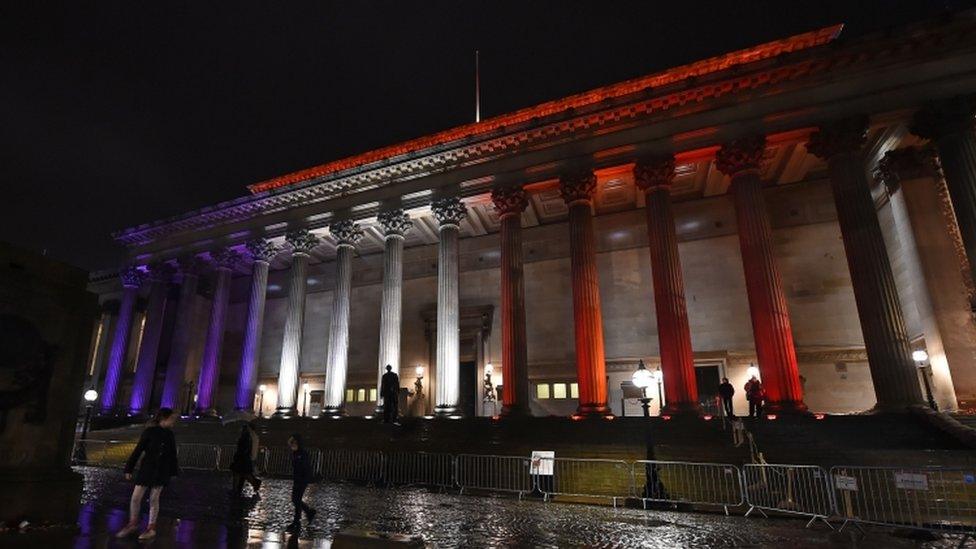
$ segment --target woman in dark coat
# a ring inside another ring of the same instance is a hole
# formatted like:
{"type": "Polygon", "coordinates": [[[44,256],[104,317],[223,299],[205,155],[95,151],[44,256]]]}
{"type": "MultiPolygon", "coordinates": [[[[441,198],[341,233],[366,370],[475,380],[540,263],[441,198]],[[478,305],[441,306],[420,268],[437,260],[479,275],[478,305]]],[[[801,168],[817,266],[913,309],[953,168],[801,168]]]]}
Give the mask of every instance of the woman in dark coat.
{"type": "Polygon", "coordinates": [[[254,462],[257,458],[259,446],[259,439],[256,431],[251,423],[245,423],[242,428],[230,468],[234,475],[234,483],[233,494],[236,498],[241,496],[245,480],[251,484],[256,497],[262,482],[254,476],[254,462]]]}
{"type": "Polygon", "coordinates": [[[305,492],[312,479],[312,470],[309,456],[305,449],[300,434],[292,434],[288,440],[288,444],[292,454],[293,478],[292,501],[294,508],[294,519],[288,529],[296,533],[301,529],[301,517],[303,510],[310,524],[317,512],[302,501],[305,492]]]}
{"type": "Polygon", "coordinates": [[[130,503],[130,522],[116,534],[120,538],[129,536],[137,530],[142,499],[148,489],[150,505],[149,521],[146,529],[138,538],[142,540],[151,539],[156,535],[155,528],[159,510],[159,500],[162,489],[166,486],[170,477],[177,475],[179,471],[175,438],[172,429],[177,417],[170,408],[160,408],[142,434],[138,443],[126,463],[125,470],[125,480],[134,480],[135,485],[130,503]]]}

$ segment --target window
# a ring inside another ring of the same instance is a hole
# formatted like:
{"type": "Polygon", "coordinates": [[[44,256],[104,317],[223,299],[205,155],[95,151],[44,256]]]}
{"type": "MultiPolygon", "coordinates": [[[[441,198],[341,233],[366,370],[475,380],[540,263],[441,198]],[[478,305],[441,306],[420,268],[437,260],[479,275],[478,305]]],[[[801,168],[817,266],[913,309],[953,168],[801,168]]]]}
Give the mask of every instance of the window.
{"type": "Polygon", "coordinates": [[[352,389],[347,389],[346,392],[346,399],[344,399],[348,402],[353,402],[354,400],[354,390],[352,389]]]}
{"type": "Polygon", "coordinates": [[[579,399],[578,383],[575,383],[575,382],[570,384],[570,397],[574,399],[579,399]]]}
{"type": "Polygon", "coordinates": [[[366,389],[362,388],[359,388],[357,392],[357,401],[362,402],[366,401],[366,389]]]}
{"type": "Polygon", "coordinates": [[[565,383],[553,383],[553,390],[552,394],[554,399],[563,399],[567,398],[567,388],[565,383]]]}
{"type": "Polygon", "coordinates": [[[550,398],[550,389],[549,384],[545,383],[537,384],[537,398],[541,400],[550,398]]]}
{"type": "Polygon", "coordinates": [[[369,400],[372,401],[376,401],[377,399],[377,389],[375,388],[370,388],[369,391],[369,400]]]}

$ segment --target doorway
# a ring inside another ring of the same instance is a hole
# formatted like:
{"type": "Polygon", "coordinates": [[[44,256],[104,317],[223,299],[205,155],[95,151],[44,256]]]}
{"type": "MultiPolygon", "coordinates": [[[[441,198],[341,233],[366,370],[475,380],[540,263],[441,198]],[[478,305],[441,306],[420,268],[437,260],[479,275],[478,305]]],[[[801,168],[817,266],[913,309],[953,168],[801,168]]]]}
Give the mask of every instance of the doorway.
{"type": "Polygon", "coordinates": [[[476,410],[477,381],[478,371],[477,365],[475,361],[462,361],[459,365],[459,395],[458,410],[461,415],[465,417],[474,417],[476,410]]]}
{"type": "Polygon", "coordinates": [[[717,405],[718,387],[721,381],[719,364],[709,364],[707,365],[695,365],[696,384],[698,392],[699,403],[702,409],[705,414],[718,415],[719,410],[717,405]]]}

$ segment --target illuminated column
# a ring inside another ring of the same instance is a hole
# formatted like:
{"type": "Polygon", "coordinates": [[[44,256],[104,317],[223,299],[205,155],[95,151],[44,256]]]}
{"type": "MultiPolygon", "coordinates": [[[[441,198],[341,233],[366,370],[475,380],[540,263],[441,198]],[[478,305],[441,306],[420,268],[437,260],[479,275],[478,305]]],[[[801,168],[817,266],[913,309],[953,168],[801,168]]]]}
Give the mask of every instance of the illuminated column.
{"type": "Polygon", "coordinates": [[[675,163],[673,155],[637,163],[634,172],[636,185],[645,193],[646,215],[657,325],[664,387],[668,405],[664,413],[700,412],[687,310],[674,220],[670,196],[670,191],[674,176],[675,163]]]}
{"type": "Polygon", "coordinates": [[[437,200],[432,203],[433,214],[439,224],[437,321],[436,332],[436,402],[435,412],[439,415],[457,415],[460,391],[459,378],[459,224],[466,215],[466,208],[457,197],[451,197],[437,200]]]}
{"type": "Polygon", "coordinates": [[[119,304],[119,300],[109,300],[101,304],[101,312],[99,325],[95,337],[95,346],[91,371],[86,387],[98,387],[100,382],[102,368],[105,361],[105,356],[108,346],[112,324],[116,319],[118,312],[119,304]]]}
{"type": "Polygon", "coordinates": [[[244,335],[235,402],[235,409],[239,411],[252,412],[253,408],[258,367],[269,270],[271,259],[281,250],[278,246],[265,239],[256,239],[247,243],[246,247],[252,259],[252,275],[244,335]]]}
{"type": "Polygon", "coordinates": [[[228,307],[230,287],[233,267],[239,259],[239,254],[229,249],[223,248],[211,253],[216,269],[216,286],[212,302],[211,313],[198,382],[198,394],[195,415],[216,415],[213,405],[219,380],[220,361],[225,330],[226,311],[228,307]]]}
{"type": "Polygon", "coordinates": [[[164,384],[164,390],[160,406],[179,410],[190,343],[194,309],[199,279],[200,262],[195,257],[189,256],[178,259],[178,263],[182,278],[173,334],[171,341],[170,352],[164,384]]]}
{"type": "MultiPolygon", "coordinates": [[[[976,281],[976,137],[973,99],[960,97],[927,107],[916,114],[912,132],[933,142],[938,152],[947,187],[968,259],[971,277],[976,281]]],[[[976,302],[970,305],[976,311],[976,302]]]]}
{"type": "Polygon", "coordinates": [[[822,126],[811,136],[807,150],[827,162],[839,223],[847,257],[857,307],[879,411],[896,411],[923,403],[916,369],[911,353],[910,343],[874,201],[870,192],[861,150],[866,140],[867,117],[857,117],[822,126]]]}
{"type": "Polygon", "coordinates": [[[350,306],[352,275],[352,262],[356,243],[363,235],[363,230],[353,222],[348,220],[334,223],[330,226],[330,231],[337,243],[336,277],[333,298],[332,314],[330,323],[325,381],[325,388],[323,413],[333,416],[345,414],[343,404],[348,365],[350,306]]]}
{"type": "Polygon", "coordinates": [[[765,145],[765,136],[737,140],[726,144],[716,154],[716,167],[731,178],[731,192],[734,201],[740,246],[759,368],[767,399],[766,410],[772,412],[805,412],[806,408],[803,399],[789,313],[782,282],[773,254],[772,232],[763,196],[760,175],[760,168],[765,145]]]}
{"type": "Polygon", "coordinates": [[[403,259],[404,235],[413,225],[408,216],[402,209],[379,213],[378,220],[384,231],[384,263],[378,362],[377,395],[376,412],[381,413],[383,408],[383,401],[380,395],[380,388],[386,365],[390,365],[394,373],[399,373],[400,361],[400,348],[402,313],[403,259]]]}
{"type": "Polygon", "coordinates": [[[104,382],[101,395],[101,414],[111,414],[115,410],[117,392],[127,352],[135,304],[138,297],[139,289],[142,279],[142,272],[135,267],[128,267],[120,273],[123,288],[119,313],[114,333],[104,382]]]}
{"type": "Polygon", "coordinates": [[[575,345],[579,394],[578,414],[603,416],[608,414],[603,330],[592,213],[592,197],[596,189],[596,178],[591,170],[560,177],[561,194],[569,209],[569,231],[575,331],[575,345]]]}
{"type": "Polygon", "coordinates": [[[521,215],[528,203],[525,191],[520,187],[500,187],[492,190],[491,198],[500,220],[501,253],[500,264],[501,285],[503,401],[502,416],[530,415],[526,335],[525,305],[521,225],[521,215]]]}
{"type": "Polygon", "coordinates": [[[156,364],[163,325],[169,283],[174,270],[168,263],[158,263],[149,266],[149,277],[150,283],[145,327],[140,347],[130,400],[129,411],[130,415],[138,415],[145,414],[149,405],[153,381],[155,377],[156,364]]]}
{"type": "Polygon", "coordinates": [[[307,269],[311,250],[319,244],[319,239],[307,230],[301,229],[287,234],[286,241],[292,246],[292,261],[289,293],[278,382],[278,401],[275,417],[292,417],[296,415],[299,375],[307,283],[307,269]]]}

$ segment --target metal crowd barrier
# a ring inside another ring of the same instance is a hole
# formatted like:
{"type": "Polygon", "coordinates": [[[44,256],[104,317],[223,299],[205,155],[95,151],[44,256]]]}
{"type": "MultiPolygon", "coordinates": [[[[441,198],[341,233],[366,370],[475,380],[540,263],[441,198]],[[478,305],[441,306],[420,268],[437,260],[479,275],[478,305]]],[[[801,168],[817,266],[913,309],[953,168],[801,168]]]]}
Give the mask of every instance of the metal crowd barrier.
{"type": "Polygon", "coordinates": [[[369,484],[374,484],[381,481],[382,453],[378,451],[350,449],[335,448],[320,451],[317,460],[317,465],[314,472],[326,480],[351,481],[369,484]]]}
{"type": "Polygon", "coordinates": [[[765,510],[808,516],[807,528],[819,519],[833,529],[828,520],[835,508],[833,504],[831,483],[827,474],[821,467],[812,465],[757,464],[745,464],[744,469],[744,493],[746,502],[750,507],[744,516],[748,516],[755,510],[766,516],[765,510]]]}
{"type": "Polygon", "coordinates": [[[851,522],[959,533],[972,537],[976,531],[976,469],[908,468],[845,466],[836,466],[831,469],[839,518],[845,519],[842,528],[851,522]]]}
{"type": "Polygon", "coordinates": [[[219,467],[220,455],[220,447],[215,445],[198,443],[184,443],[177,445],[177,455],[179,462],[181,468],[193,470],[217,470],[219,467]]]}
{"type": "Polygon", "coordinates": [[[383,452],[381,479],[387,486],[400,485],[422,485],[449,488],[455,485],[455,459],[453,455],[441,453],[409,452],[399,452],[387,453],[383,452]]]}
{"type": "Polygon", "coordinates": [[[623,460],[593,459],[555,458],[553,465],[553,475],[549,477],[545,475],[535,475],[537,486],[547,499],[554,496],[590,497],[611,499],[615,508],[619,499],[626,499],[634,496],[634,486],[631,466],[623,460]]]}
{"type": "Polygon", "coordinates": [[[524,493],[532,492],[535,487],[534,479],[530,475],[530,458],[517,456],[475,455],[467,454],[456,455],[455,483],[462,493],[466,490],[479,490],[499,492],[517,493],[520,499],[524,493]]]}
{"type": "Polygon", "coordinates": [[[664,461],[638,460],[633,463],[632,473],[636,497],[640,499],[646,510],[647,502],[655,502],[672,504],[713,505],[722,507],[728,516],[728,507],[738,507],[744,503],[743,487],[740,468],[730,464],[664,461]]]}

